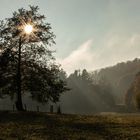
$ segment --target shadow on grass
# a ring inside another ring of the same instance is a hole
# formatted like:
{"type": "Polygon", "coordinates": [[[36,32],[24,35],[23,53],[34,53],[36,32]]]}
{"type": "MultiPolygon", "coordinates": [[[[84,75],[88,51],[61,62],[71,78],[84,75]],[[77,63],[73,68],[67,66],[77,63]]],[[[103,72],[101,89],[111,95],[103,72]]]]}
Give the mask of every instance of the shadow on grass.
{"type": "MultiPolygon", "coordinates": [[[[19,137],[23,137],[25,139],[29,140],[34,138],[40,140],[40,139],[55,140],[102,140],[100,139],[107,140],[113,140],[139,138],[140,134],[135,131],[140,129],[140,125],[134,126],[133,122],[129,125],[127,123],[125,127],[123,123],[122,124],[117,122],[115,118],[116,117],[113,117],[114,121],[108,119],[107,117],[99,116],[86,116],[88,117],[77,115],[60,115],[43,113],[35,112],[0,112],[0,124],[1,128],[0,128],[3,133],[4,138],[7,138],[7,136],[15,138],[19,137]],[[2,126],[6,126],[3,130],[2,126]],[[7,127],[9,127],[9,130],[7,130],[7,127]],[[9,134],[6,133],[8,132],[9,134]]],[[[0,133],[0,137],[1,139],[1,135],[0,133]]]]}

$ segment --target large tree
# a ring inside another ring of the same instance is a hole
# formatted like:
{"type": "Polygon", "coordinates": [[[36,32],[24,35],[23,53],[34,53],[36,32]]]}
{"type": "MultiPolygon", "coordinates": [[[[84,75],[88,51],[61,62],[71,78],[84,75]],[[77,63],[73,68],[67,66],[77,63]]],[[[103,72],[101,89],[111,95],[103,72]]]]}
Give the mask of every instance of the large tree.
{"type": "Polygon", "coordinates": [[[1,21],[0,24],[0,66],[1,64],[0,71],[1,76],[0,91],[1,98],[4,95],[11,95],[12,98],[16,97],[16,106],[18,110],[23,110],[22,99],[22,94],[25,93],[30,92],[32,97],[37,100],[41,102],[46,102],[49,100],[55,102],[59,100],[60,93],[66,90],[66,83],[60,79],[59,75],[60,71],[59,66],[54,63],[54,59],[52,53],[49,49],[51,45],[55,44],[54,40],[55,36],[51,30],[50,24],[45,22],[45,16],[38,13],[39,7],[30,6],[29,11],[22,8],[15,12],[14,12],[12,17],[1,21]]]}

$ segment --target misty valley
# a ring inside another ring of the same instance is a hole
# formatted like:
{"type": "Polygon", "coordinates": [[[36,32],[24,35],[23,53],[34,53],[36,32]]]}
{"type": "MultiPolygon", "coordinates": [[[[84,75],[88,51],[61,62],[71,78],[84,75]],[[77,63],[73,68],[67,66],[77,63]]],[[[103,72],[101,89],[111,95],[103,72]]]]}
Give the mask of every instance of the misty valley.
{"type": "Polygon", "coordinates": [[[137,0],[129,0],[125,1],[119,0],[62,0],[58,1],[46,0],[30,0],[26,1],[10,0],[1,0],[0,3],[0,140],[140,140],[140,29],[139,25],[140,21],[140,2],[137,0]]]}
{"type": "MultiPolygon", "coordinates": [[[[85,69],[80,71],[81,70],[75,70],[74,73],[73,73],[68,76],[63,70],[60,74],[60,78],[61,76],[62,80],[66,80],[69,88],[71,89],[65,93],[61,95],[60,101],[55,104],[52,102],[46,103],[48,104],[37,103],[36,101],[32,101],[32,100],[29,94],[25,95],[23,95],[23,102],[25,106],[26,104],[26,109],[30,111],[36,111],[38,105],[39,107],[41,112],[49,112],[50,110],[50,106],[53,105],[54,107],[54,112],[58,112],[57,111],[58,106],[60,106],[62,113],[83,114],[91,114],[103,112],[125,112],[123,113],[130,112],[138,112],[138,107],[137,103],[136,94],[134,90],[134,87],[138,86],[137,88],[139,88],[140,87],[135,84],[139,83],[139,79],[140,59],[137,59],[137,58],[132,61],[123,62],[113,66],[105,68],[95,71],[89,72],[85,69]]],[[[12,100],[10,99],[5,98],[0,100],[0,106],[1,110],[13,110],[14,101],[10,101],[12,100]]]]}

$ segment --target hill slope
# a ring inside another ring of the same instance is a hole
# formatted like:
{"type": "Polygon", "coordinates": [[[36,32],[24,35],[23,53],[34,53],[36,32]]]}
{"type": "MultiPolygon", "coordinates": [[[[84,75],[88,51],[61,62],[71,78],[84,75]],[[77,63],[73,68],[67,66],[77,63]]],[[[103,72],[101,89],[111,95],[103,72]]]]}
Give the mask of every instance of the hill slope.
{"type": "Polygon", "coordinates": [[[105,68],[100,70],[98,74],[99,77],[104,77],[111,85],[113,92],[113,93],[116,98],[117,103],[123,103],[124,101],[124,97],[126,92],[132,83],[134,79],[136,74],[140,71],[140,59],[137,58],[132,61],[130,61],[119,63],[117,65],[110,67],[105,68]]]}

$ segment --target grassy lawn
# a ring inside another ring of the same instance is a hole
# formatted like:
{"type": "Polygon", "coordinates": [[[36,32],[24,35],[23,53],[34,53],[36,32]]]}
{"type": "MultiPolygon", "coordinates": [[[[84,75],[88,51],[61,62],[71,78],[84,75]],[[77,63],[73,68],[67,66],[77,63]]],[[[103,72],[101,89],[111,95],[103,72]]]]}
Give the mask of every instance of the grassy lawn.
{"type": "Polygon", "coordinates": [[[140,115],[134,114],[133,115],[129,114],[106,114],[89,116],[79,115],[59,115],[42,113],[26,112],[22,113],[12,112],[0,112],[0,140],[55,140],[108,140],[140,140],[140,115]]]}

